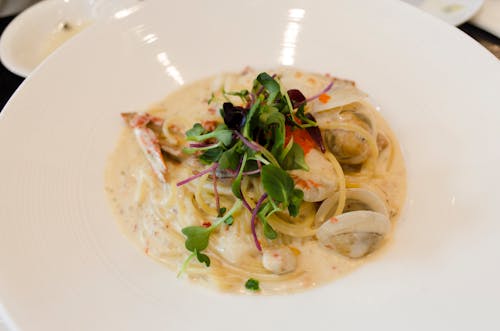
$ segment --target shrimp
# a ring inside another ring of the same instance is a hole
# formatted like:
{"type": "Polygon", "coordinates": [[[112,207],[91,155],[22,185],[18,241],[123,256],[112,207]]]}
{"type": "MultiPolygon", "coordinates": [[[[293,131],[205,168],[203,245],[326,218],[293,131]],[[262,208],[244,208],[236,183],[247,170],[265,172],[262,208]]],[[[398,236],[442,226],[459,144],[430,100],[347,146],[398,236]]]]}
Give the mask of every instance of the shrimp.
{"type": "Polygon", "coordinates": [[[304,192],[304,201],[315,202],[324,200],[333,194],[337,189],[337,177],[333,169],[331,164],[325,156],[319,151],[315,149],[311,149],[305,156],[305,161],[309,167],[309,171],[303,170],[291,170],[289,173],[294,181],[296,186],[304,192]]]}
{"type": "Polygon", "coordinates": [[[138,144],[144,153],[154,172],[158,178],[162,183],[166,183],[166,177],[168,168],[163,156],[159,138],[151,126],[157,126],[161,128],[163,124],[163,119],[151,115],[147,113],[121,113],[122,117],[126,122],[130,128],[132,128],[138,144]]]}
{"type": "Polygon", "coordinates": [[[297,265],[297,259],[292,250],[288,247],[282,247],[280,248],[265,250],[262,257],[262,263],[264,268],[269,271],[275,274],[283,274],[291,272],[295,270],[297,265]]]}

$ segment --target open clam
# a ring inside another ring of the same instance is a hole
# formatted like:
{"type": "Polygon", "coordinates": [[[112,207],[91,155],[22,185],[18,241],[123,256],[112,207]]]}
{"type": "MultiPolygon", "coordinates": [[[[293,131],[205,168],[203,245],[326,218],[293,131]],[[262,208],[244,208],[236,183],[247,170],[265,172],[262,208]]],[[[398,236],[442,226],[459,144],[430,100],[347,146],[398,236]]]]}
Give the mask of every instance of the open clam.
{"type": "Polygon", "coordinates": [[[338,159],[341,164],[354,165],[361,164],[367,160],[370,155],[370,148],[367,139],[374,139],[377,135],[375,120],[372,114],[374,108],[366,102],[362,101],[357,102],[318,112],[313,113],[319,125],[322,129],[325,145],[330,152],[338,159]]]}
{"type": "Polygon", "coordinates": [[[335,129],[333,130],[325,130],[323,135],[326,147],[339,161],[342,164],[356,165],[365,162],[369,156],[369,147],[364,138],[355,132],[341,129],[335,129]]]}
{"type": "MultiPolygon", "coordinates": [[[[346,190],[346,198],[345,205],[342,211],[344,213],[359,210],[371,210],[382,214],[388,216],[387,206],[379,195],[366,189],[360,188],[350,188],[346,190]]],[[[337,192],[330,197],[322,202],[315,216],[315,224],[318,226],[334,215],[338,205],[339,199],[339,193],[337,192]]]]}
{"type": "Polygon", "coordinates": [[[343,255],[352,258],[360,258],[372,252],[377,249],[385,236],[390,230],[391,224],[389,218],[383,214],[371,211],[360,210],[358,211],[348,212],[331,218],[322,225],[317,231],[316,236],[321,243],[326,247],[331,248],[343,255]]]}
{"type": "Polygon", "coordinates": [[[370,191],[363,189],[348,189],[346,192],[346,203],[342,214],[335,216],[333,215],[338,203],[338,193],[322,203],[316,215],[316,224],[321,224],[316,233],[316,237],[324,246],[332,249],[345,256],[352,258],[357,258],[362,257],[372,252],[377,249],[385,236],[390,231],[391,225],[386,206],[382,199],[376,194],[370,191]]]}

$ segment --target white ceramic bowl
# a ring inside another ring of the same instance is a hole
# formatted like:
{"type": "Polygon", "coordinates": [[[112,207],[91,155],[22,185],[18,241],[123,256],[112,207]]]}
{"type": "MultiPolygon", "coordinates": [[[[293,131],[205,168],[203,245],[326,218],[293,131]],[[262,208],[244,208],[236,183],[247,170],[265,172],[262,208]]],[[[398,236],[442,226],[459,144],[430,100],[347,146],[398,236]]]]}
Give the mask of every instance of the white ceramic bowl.
{"type": "Polygon", "coordinates": [[[500,68],[498,60],[462,32],[399,2],[386,0],[274,1],[257,0],[240,2],[226,0],[177,2],[149,0],[138,10],[118,13],[108,21],[90,28],[70,41],[33,72],[9,102],[0,117],[0,149],[3,161],[0,176],[0,300],[11,324],[22,330],[141,330],[349,330],[441,330],[500,329],[500,285],[500,227],[496,187],[500,187],[498,165],[500,161],[498,95],[500,68]],[[184,84],[215,73],[238,70],[247,65],[264,69],[286,63],[307,70],[330,73],[353,79],[381,105],[381,111],[398,136],[405,155],[408,171],[408,203],[387,252],[337,282],[302,293],[282,296],[237,296],[218,293],[175,278],[175,273],[145,256],[121,235],[106,201],[103,179],[105,162],[123,126],[119,112],[143,109],[184,84]]]}

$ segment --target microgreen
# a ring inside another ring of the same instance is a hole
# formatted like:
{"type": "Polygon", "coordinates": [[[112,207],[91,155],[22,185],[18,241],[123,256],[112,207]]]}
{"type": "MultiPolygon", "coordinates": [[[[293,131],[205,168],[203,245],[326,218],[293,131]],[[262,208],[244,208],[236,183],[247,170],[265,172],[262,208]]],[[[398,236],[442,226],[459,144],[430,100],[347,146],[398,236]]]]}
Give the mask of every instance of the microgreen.
{"type": "Polygon", "coordinates": [[[228,128],[236,130],[240,130],[243,125],[245,124],[246,120],[246,110],[242,107],[238,106],[234,106],[231,102],[226,102],[223,104],[223,108],[221,108],[220,113],[225,123],[228,128]]]}
{"type": "Polygon", "coordinates": [[[264,225],[263,227],[263,231],[266,238],[273,240],[277,238],[278,234],[277,233],[268,223],[266,218],[260,218],[264,225]]]}
{"type": "Polygon", "coordinates": [[[262,168],[261,176],[263,187],[270,197],[279,202],[282,202],[288,205],[289,199],[289,194],[294,188],[294,183],[292,178],[285,171],[280,168],[270,164],[266,165],[262,168]]]}
{"type": "Polygon", "coordinates": [[[232,96],[236,96],[240,97],[243,102],[247,102],[249,97],[249,91],[247,90],[243,90],[239,91],[234,91],[228,92],[224,91],[222,92],[226,95],[232,96]]]}
{"type": "MultiPolygon", "coordinates": [[[[233,214],[241,207],[241,201],[238,199],[231,209],[222,216],[217,218],[209,227],[199,226],[192,226],[186,227],[182,229],[182,233],[186,236],[185,246],[187,250],[193,252],[197,258],[200,263],[205,263],[207,267],[210,265],[210,261],[209,257],[201,252],[207,248],[209,243],[209,238],[212,232],[217,229],[219,225],[225,222],[229,222],[232,223],[231,219],[233,214]]],[[[192,259],[193,257],[189,255],[188,259],[192,259]]]]}
{"type": "Polygon", "coordinates": [[[237,176],[233,182],[232,185],[232,191],[235,196],[239,199],[242,199],[241,186],[241,182],[243,174],[243,169],[245,168],[246,162],[248,157],[247,154],[244,154],[242,159],[241,159],[239,167],[237,176]]]}
{"type": "Polygon", "coordinates": [[[236,169],[241,158],[241,142],[240,144],[236,143],[230,149],[226,150],[220,155],[219,162],[219,169],[223,170],[228,169],[236,169]]]}
{"type": "Polygon", "coordinates": [[[211,96],[208,100],[207,103],[209,106],[215,99],[216,98],[214,93],[212,91],[211,96]]]}
{"type": "Polygon", "coordinates": [[[191,129],[186,132],[186,137],[188,141],[195,141],[199,142],[207,140],[213,138],[215,138],[224,145],[227,146],[232,142],[232,131],[228,129],[225,124],[219,124],[216,129],[210,132],[206,132],[204,128],[197,122],[191,129]]]}
{"type": "Polygon", "coordinates": [[[305,157],[303,149],[296,143],[292,143],[292,145],[288,152],[283,159],[281,163],[283,169],[288,170],[300,169],[308,171],[309,169],[305,161],[305,157]]]}
{"type": "Polygon", "coordinates": [[[279,84],[273,77],[268,74],[264,72],[262,73],[261,73],[257,76],[256,81],[262,85],[264,87],[264,91],[268,92],[267,103],[268,105],[273,104],[276,98],[280,96],[281,89],[279,84]]]}
{"type": "Polygon", "coordinates": [[[208,245],[210,235],[212,231],[211,227],[206,228],[202,226],[191,226],[182,229],[182,233],[186,236],[185,246],[187,250],[194,252],[196,250],[201,251],[205,249],[208,245]]]}
{"type": "Polygon", "coordinates": [[[246,121],[241,133],[245,137],[250,138],[251,136],[252,124],[254,124],[254,115],[260,110],[261,102],[260,96],[253,104],[249,111],[248,110],[246,121]]]}
{"type": "Polygon", "coordinates": [[[294,189],[291,194],[290,201],[290,205],[289,203],[288,208],[289,214],[293,217],[294,217],[298,215],[300,206],[303,200],[304,194],[303,190],[298,189],[294,189]]]}
{"type": "Polygon", "coordinates": [[[199,156],[199,160],[204,164],[211,164],[215,162],[220,159],[224,151],[224,149],[221,145],[216,148],[210,149],[205,151],[199,156]]]}
{"type": "MultiPolygon", "coordinates": [[[[297,169],[308,171],[304,151],[301,146],[291,138],[287,142],[286,137],[287,129],[295,127],[305,129],[320,148],[324,150],[320,131],[313,116],[306,113],[306,105],[309,100],[297,89],[284,90],[279,81],[279,77],[262,72],[256,77],[251,90],[229,91],[222,90],[222,97],[225,101],[219,111],[223,121],[213,130],[206,130],[199,122],[186,132],[186,140],[190,143],[183,151],[196,155],[200,162],[210,167],[177,184],[180,186],[212,171],[218,216],[209,227],[197,226],[186,227],[181,231],[186,237],[185,247],[191,253],[181,269],[184,270],[189,261],[196,257],[199,262],[209,266],[210,258],[202,252],[208,247],[211,233],[222,223],[230,225],[234,222],[234,212],[243,205],[250,211],[252,235],[257,248],[261,249],[256,230],[256,223],[261,222],[264,237],[270,240],[276,239],[278,234],[267,221],[270,216],[278,212],[286,212],[293,217],[298,215],[304,193],[295,187],[294,181],[287,171],[297,169]],[[244,176],[252,176],[260,180],[265,191],[252,209],[243,194],[241,184],[244,176]],[[233,177],[231,190],[237,201],[227,213],[225,208],[219,206],[216,179],[233,177]],[[233,103],[231,97],[240,97],[241,105],[233,103]]],[[[258,281],[250,278],[245,286],[250,290],[259,290],[258,281]]],[[[213,93],[208,103],[212,103],[215,97],[213,93]]],[[[331,88],[331,83],[323,92],[331,88]]]]}
{"type": "Polygon", "coordinates": [[[199,123],[195,123],[192,128],[187,131],[186,132],[186,136],[188,139],[192,137],[199,136],[205,131],[205,130],[201,124],[199,123]]]}
{"type": "Polygon", "coordinates": [[[261,172],[263,186],[268,195],[274,200],[279,203],[282,203],[282,209],[288,209],[291,216],[296,216],[303,199],[303,191],[294,188],[294,184],[293,180],[287,172],[270,164],[263,167],[261,172]]]}
{"type": "Polygon", "coordinates": [[[245,288],[252,291],[259,291],[260,289],[259,281],[255,279],[251,278],[250,278],[246,281],[245,286],[245,288]]]}
{"type": "Polygon", "coordinates": [[[273,132],[269,144],[272,144],[271,151],[274,155],[278,155],[282,151],[285,139],[285,116],[275,107],[266,106],[261,110],[259,118],[260,127],[266,130],[273,132]]]}

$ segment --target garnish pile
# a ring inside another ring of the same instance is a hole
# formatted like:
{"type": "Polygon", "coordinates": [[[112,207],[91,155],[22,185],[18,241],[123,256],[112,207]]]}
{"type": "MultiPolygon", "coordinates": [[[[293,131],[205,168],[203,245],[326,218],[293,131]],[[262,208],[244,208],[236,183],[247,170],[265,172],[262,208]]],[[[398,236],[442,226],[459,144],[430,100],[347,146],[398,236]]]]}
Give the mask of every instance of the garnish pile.
{"type": "MultiPolygon", "coordinates": [[[[303,197],[303,191],[294,187],[294,182],[287,170],[301,169],[309,170],[304,158],[304,151],[316,145],[324,152],[324,147],[319,129],[314,118],[305,112],[306,103],[320,95],[308,99],[297,89],[284,91],[276,79],[265,72],[259,74],[255,80],[251,91],[225,92],[225,95],[237,96],[241,98],[243,106],[237,106],[230,102],[225,102],[219,112],[224,122],[209,131],[198,122],[185,134],[190,144],[183,152],[197,155],[200,162],[207,165],[206,169],[178,183],[178,187],[207,174],[212,174],[218,216],[209,227],[199,226],[190,226],[181,230],[186,237],[185,247],[192,253],[185,262],[182,271],[192,258],[196,257],[199,262],[210,265],[210,258],[201,252],[208,247],[210,234],[223,223],[231,225],[233,221],[233,214],[243,205],[251,214],[251,228],[254,241],[258,250],[262,250],[256,231],[256,222],[261,221],[264,236],[271,240],[277,238],[277,232],[267,223],[267,218],[274,213],[286,211],[292,216],[297,216],[303,197]],[[250,206],[241,190],[241,182],[244,175],[260,179],[265,192],[258,200],[254,208],[250,206]],[[217,178],[233,178],[232,192],[238,200],[229,211],[220,205],[217,189],[217,178]]],[[[322,94],[328,91],[333,84],[329,84],[322,94]]]]}

